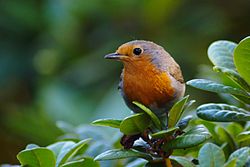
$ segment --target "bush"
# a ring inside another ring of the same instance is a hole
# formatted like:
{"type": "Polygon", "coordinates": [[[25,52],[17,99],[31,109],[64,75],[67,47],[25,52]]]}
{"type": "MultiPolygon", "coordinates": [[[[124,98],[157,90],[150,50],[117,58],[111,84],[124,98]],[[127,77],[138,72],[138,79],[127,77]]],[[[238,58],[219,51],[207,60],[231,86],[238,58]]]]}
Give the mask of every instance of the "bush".
{"type": "Polygon", "coordinates": [[[190,86],[207,91],[214,92],[220,95],[225,101],[225,103],[210,103],[200,105],[196,110],[197,119],[192,115],[187,115],[186,112],[195,101],[193,100],[188,101],[189,96],[185,96],[180,101],[176,102],[165,118],[158,118],[152,111],[141,104],[133,102],[145,112],[132,114],[122,120],[108,119],[102,119],[94,121],[91,125],[100,126],[106,126],[118,129],[123,135],[122,139],[119,132],[109,131],[103,131],[101,128],[84,125],[75,128],[68,124],[63,122],[58,122],[58,127],[64,131],[64,135],[59,138],[59,141],[46,147],[42,147],[32,144],[28,145],[25,150],[21,151],[17,156],[19,161],[22,166],[47,167],[104,166],[182,166],[186,167],[198,165],[201,167],[211,166],[220,167],[241,167],[250,165],[250,110],[250,69],[249,65],[250,61],[250,37],[247,37],[238,44],[228,41],[217,41],[211,44],[208,49],[208,56],[214,66],[213,70],[221,74],[211,76],[222,83],[219,83],[205,79],[196,79],[186,82],[190,86]],[[118,160],[116,161],[105,161],[107,160],[118,160]],[[230,80],[225,79],[226,76],[230,80]]]}

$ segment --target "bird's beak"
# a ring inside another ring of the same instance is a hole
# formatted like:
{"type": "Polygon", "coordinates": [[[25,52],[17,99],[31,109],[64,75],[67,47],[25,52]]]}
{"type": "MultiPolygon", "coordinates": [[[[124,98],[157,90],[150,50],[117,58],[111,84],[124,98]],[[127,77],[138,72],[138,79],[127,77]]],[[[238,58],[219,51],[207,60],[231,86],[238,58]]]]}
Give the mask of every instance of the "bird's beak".
{"type": "Polygon", "coordinates": [[[128,56],[117,53],[111,53],[104,56],[105,59],[109,59],[120,60],[122,60],[128,56]]]}

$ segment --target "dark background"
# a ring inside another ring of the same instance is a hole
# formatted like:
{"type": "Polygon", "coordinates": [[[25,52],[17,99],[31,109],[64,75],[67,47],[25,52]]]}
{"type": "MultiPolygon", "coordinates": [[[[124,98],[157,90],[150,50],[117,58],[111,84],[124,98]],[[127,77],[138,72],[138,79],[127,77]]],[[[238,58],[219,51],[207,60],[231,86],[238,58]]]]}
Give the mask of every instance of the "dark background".
{"type": "MultiPolygon", "coordinates": [[[[25,147],[26,143],[35,143],[43,146],[54,142],[61,132],[56,126],[56,121],[61,120],[68,122],[74,125],[87,124],[96,118],[111,117],[120,118],[128,115],[129,111],[124,104],[117,90],[117,85],[122,66],[121,64],[102,59],[104,55],[115,50],[121,44],[131,40],[138,39],[151,40],[163,46],[176,60],[181,66],[186,81],[206,71],[207,66],[200,64],[210,64],[206,52],[210,43],[216,40],[225,39],[237,42],[249,34],[250,26],[250,1],[246,0],[231,1],[221,0],[198,1],[192,0],[144,0],[140,1],[132,0],[119,1],[115,0],[41,0],[0,0],[0,163],[17,163],[16,154],[25,147]]],[[[198,99],[198,103],[220,100],[217,96],[192,89],[188,87],[187,94],[191,94],[191,99],[198,99]]]]}

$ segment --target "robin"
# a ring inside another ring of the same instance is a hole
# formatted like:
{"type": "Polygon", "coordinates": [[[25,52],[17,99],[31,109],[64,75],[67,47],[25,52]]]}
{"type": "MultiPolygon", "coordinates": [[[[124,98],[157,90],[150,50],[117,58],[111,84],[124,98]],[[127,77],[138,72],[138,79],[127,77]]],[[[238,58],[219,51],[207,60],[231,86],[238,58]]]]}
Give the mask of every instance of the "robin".
{"type": "Polygon", "coordinates": [[[166,50],[164,48],[154,43],[149,41],[139,40],[135,40],[126,43],[120,46],[115,53],[112,53],[105,56],[106,59],[112,59],[123,62],[124,67],[120,79],[119,87],[118,87],[127,105],[132,111],[137,112],[141,112],[140,108],[133,104],[132,102],[135,101],[140,103],[151,109],[156,115],[160,117],[166,114],[172,106],[174,102],[183,97],[185,90],[185,85],[181,70],[179,66],[166,50]]]}

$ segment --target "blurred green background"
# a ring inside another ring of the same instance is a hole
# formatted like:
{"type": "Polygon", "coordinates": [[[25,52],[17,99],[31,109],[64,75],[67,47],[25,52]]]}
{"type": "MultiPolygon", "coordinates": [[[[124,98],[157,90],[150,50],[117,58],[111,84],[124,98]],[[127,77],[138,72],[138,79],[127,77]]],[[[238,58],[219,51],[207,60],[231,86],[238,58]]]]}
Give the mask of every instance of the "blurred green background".
{"type": "MultiPolygon", "coordinates": [[[[212,42],[219,39],[227,39],[237,42],[249,34],[250,26],[250,1],[246,0],[230,1],[223,0],[219,1],[213,0],[202,1],[188,0],[126,0],[122,1],[114,0],[27,0],[23,1],[17,0],[0,0],[0,163],[17,163],[16,154],[25,147],[26,143],[35,143],[42,146],[52,143],[62,133],[56,126],[56,121],[61,120],[75,125],[86,124],[95,119],[109,117],[120,118],[128,115],[129,111],[124,104],[117,89],[122,64],[104,60],[104,55],[115,50],[119,45],[130,40],[139,39],[151,40],[165,47],[181,66],[186,81],[196,77],[205,67],[200,64],[210,64],[206,54],[207,47],[212,42]]],[[[192,99],[199,99],[197,103],[221,100],[217,96],[207,93],[201,93],[194,89],[188,88],[187,93],[191,95],[192,99]]]]}

